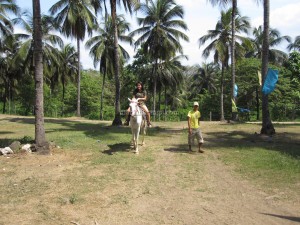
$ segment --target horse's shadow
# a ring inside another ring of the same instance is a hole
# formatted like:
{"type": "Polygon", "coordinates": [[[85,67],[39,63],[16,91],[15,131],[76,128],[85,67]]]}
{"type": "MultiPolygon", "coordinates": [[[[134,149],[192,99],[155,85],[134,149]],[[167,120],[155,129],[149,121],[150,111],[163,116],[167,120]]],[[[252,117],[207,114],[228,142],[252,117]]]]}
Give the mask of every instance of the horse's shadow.
{"type": "Polygon", "coordinates": [[[102,153],[110,155],[112,155],[117,152],[128,152],[132,150],[131,144],[126,142],[127,143],[119,143],[108,145],[109,149],[107,150],[102,151],[102,153]]]}

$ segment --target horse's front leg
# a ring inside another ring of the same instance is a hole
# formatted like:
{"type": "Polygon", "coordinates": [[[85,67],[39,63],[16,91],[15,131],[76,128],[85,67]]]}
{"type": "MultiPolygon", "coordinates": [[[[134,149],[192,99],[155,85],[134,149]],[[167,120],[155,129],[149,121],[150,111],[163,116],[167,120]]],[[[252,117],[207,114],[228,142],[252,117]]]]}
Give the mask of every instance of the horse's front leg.
{"type": "Polygon", "coordinates": [[[146,127],[145,120],[144,120],[141,127],[142,142],[142,146],[146,145],[145,144],[145,139],[146,131],[146,127]]]}
{"type": "Polygon", "coordinates": [[[136,131],[135,133],[134,131],[135,135],[135,153],[138,154],[139,154],[138,146],[138,142],[140,129],[139,127],[136,131]]]}
{"type": "Polygon", "coordinates": [[[132,129],[132,135],[131,142],[131,146],[134,146],[134,139],[135,141],[134,136],[134,131],[132,129]]]}

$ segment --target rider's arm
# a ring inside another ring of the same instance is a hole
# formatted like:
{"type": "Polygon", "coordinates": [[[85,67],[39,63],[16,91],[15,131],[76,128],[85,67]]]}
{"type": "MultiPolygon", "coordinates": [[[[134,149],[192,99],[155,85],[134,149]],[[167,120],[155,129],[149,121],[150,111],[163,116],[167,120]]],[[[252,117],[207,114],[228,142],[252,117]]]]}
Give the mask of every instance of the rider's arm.
{"type": "Polygon", "coordinates": [[[140,98],[136,99],[139,100],[146,101],[147,100],[147,96],[142,97],[144,98],[140,98]]]}

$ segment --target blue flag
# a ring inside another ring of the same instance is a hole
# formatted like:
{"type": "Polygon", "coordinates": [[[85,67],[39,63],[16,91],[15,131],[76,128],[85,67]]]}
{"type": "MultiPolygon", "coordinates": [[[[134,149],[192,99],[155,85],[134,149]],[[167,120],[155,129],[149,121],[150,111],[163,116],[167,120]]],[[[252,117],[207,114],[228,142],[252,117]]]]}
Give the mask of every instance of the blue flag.
{"type": "Polygon", "coordinates": [[[270,94],[273,90],[274,91],[276,84],[278,80],[278,74],[279,74],[278,70],[268,69],[267,75],[265,81],[263,85],[262,92],[266,95],[270,94]]]}
{"type": "Polygon", "coordinates": [[[238,94],[238,87],[235,83],[234,85],[234,97],[236,98],[238,94]]]}

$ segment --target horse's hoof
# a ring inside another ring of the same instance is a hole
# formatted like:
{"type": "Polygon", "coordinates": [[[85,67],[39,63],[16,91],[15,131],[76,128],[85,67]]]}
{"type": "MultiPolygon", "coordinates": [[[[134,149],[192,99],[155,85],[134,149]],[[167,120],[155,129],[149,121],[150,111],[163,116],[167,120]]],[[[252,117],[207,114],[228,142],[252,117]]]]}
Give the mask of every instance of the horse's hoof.
{"type": "Polygon", "coordinates": [[[139,151],[136,151],[133,153],[138,154],[139,154],[139,151]]]}

